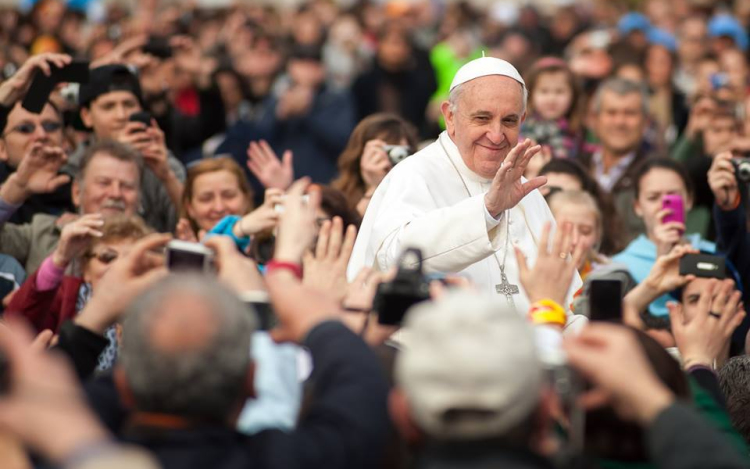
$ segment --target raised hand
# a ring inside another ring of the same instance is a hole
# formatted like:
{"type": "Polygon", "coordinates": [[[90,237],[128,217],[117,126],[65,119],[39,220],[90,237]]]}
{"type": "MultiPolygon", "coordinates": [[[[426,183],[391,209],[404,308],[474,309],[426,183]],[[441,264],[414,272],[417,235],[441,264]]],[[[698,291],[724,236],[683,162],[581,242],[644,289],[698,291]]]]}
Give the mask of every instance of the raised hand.
{"type": "Polygon", "coordinates": [[[485,197],[485,204],[489,213],[496,218],[506,210],[513,208],[528,194],[546,183],[546,177],[536,177],[522,184],[521,179],[532,157],[542,149],[539,145],[531,146],[531,140],[527,139],[517,145],[510,151],[498,170],[485,197]]]}
{"type": "Polygon", "coordinates": [[[59,170],[67,160],[67,156],[61,147],[46,145],[39,142],[33,144],[29,151],[23,158],[17,170],[7,180],[0,190],[0,197],[8,203],[17,204],[22,203],[32,195],[53,192],[70,181],[70,176],[58,174],[59,170]]]}
{"type": "Polygon", "coordinates": [[[355,242],[357,231],[355,225],[349,225],[344,235],[343,220],[339,217],[334,217],[333,222],[326,220],[319,231],[316,249],[314,254],[310,251],[305,252],[303,258],[304,284],[325,292],[340,302],[347,293],[348,284],[346,276],[347,267],[355,242]]]}
{"type": "Polygon", "coordinates": [[[563,344],[569,364],[586,378],[593,387],[582,395],[579,402],[585,408],[590,409],[610,405],[620,417],[646,426],[674,401],[674,396],[656,375],[633,331],[625,326],[601,323],[590,324],[576,336],[568,336],[563,344]]]}
{"type": "Polygon", "coordinates": [[[735,176],[735,170],[732,161],[732,152],[723,152],[715,156],[708,173],[708,183],[715,197],[717,205],[723,210],[729,210],[733,209],[739,193],[737,180],[735,176]]]}
{"type": "Polygon", "coordinates": [[[266,188],[274,188],[285,190],[292,184],[294,176],[293,169],[293,153],[289,150],[285,151],[280,162],[276,154],[270,146],[264,139],[257,142],[251,142],[248,148],[247,153],[248,159],[247,166],[250,170],[266,188]]]}
{"type": "Polygon", "coordinates": [[[0,349],[6,358],[11,388],[0,399],[0,426],[21,438],[23,442],[53,461],[61,464],[83,448],[105,443],[110,437],[88,406],[77,379],[68,361],[61,356],[37,350],[32,344],[34,336],[28,327],[20,321],[11,318],[7,321],[8,327],[0,327],[0,349]]]}
{"type": "Polygon", "coordinates": [[[115,260],[100,280],[90,300],[75,320],[77,324],[88,329],[93,332],[101,334],[119,318],[130,302],[156,281],[167,275],[168,271],[164,265],[164,256],[152,251],[163,247],[172,239],[171,235],[155,233],[142,238],[136,243],[128,254],[115,260]]]}
{"type": "Polygon", "coordinates": [[[59,268],[64,269],[76,258],[82,254],[94,239],[102,236],[101,227],[105,224],[101,214],[89,214],[81,217],[77,220],[66,225],[62,230],[59,242],[55,250],[52,255],[52,262],[59,268]]]}
{"type": "Polygon", "coordinates": [[[746,314],[740,305],[741,293],[734,288],[734,282],[730,280],[720,281],[713,278],[699,297],[697,312],[693,317],[687,317],[682,304],[670,302],[668,306],[672,331],[681,354],[683,365],[686,369],[695,365],[701,365],[711,368],[722,353],[726,350],[733,332],[740,325],[746,314]]]}
{"type": "Polygon", "coordinates": [[[284,212],[280,217],[278,234],[276,238],[274,259],[301,264],[304,252],[309,249],[318,232],[316,221],[316,211],[320,203],[320,191],[310,191],[307,203],[302,199],[310,182],[309,178],[302,178],[294,183],[287,192],[284,202],[284,212]]]}
{"type": "Polygon", "coordinates": [[[37,70],[41,71],[44,75],[49,76],[52,71],[51,65],[61,68],[71,63],[72,59],[69,55],[49,53],[32,56],[18,69],[14,75],[0,85],[0,105],[10,107],[23,98],[27,92],[29,88],[37,70]]]}
{"type": "Polygon", "coordinates": [[[360,161],[360,171],[368,192],[374,190],[392,168],[388,155],[383,148],[387,144],[379,139],[374,139],[366,142],[360,161]]]}
{"type": "Polygon", "coordinates": [[[238,293],[252,291],[265,290],[263,280],[258,270],[256,263],[249,258],[241,254],[233,240],[227,236],[213,236],[205,242],[206,246],[214,250],[216,254],[215,258],[218,275],[219,280],[238,293]]]}
{"type": "Polygon", "coordinates": [[[558,226],[552,241],[552,245],[548,248],[551,229],[551,222],[545,222],[540,239],[538,256],[534,268],[529,268],[522,252],[515,246],[515,252],[519,270],[520,281],[532,303],[544,299],[550,299],[564,307],[567,294],[581,260],[585,253],[586,249],[582,244],[575,245],[573,239],[573,225],[568,223],[558,226]]]}
{"type": "Polygon", "coordinates": [[[657,213],[657,218],[660,222],[654,229],[654,237],[658,255],[664,255],[668,253],[677,245],[681,243],[683,234],[685,233],[686,228],[684,224],[676,221],[672,221],[664,223],[663,219],[673,212],[669,209],[663,209],[657,213]]]}
{"type": "Polygon", "coordinates": [[[280,213],[275,209],[275,205],[283,203],[283,192],[278,189],[267,189],[265,193],[264,203],[262,205],[240,219],[234,226],[234,235],[240,237],[253,236],[262,231],[275,227],[278,223],[280,213]]]}
{"type": "Polygon", "coordinates": [[[698,250],[689,245],[677,245],[669,253],[658,257],[647,277],[642,283],[645,283],[647,287],[653,289],[657,296],[655,298],[676,289],[684,286],[691,281],[695,279],[695,275],[679,275],[679,263],[681,258],[688,254],[698,254],[698,250]]]}

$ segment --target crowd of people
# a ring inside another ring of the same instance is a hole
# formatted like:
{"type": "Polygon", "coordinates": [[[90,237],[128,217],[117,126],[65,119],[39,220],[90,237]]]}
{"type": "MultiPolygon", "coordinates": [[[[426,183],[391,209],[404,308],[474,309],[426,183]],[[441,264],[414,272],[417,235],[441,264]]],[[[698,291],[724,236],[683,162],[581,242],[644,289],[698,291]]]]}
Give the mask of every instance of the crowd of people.
{"type": "Polygon", "coordinates": [[[750,468],[750,283],[750,235],[750,2],[701,0],[495,2],[487,5],[429,0],[308,0],[292,7],[252,1],[220,6],[151,0],[129,2],[38,0],[0,9],[0,462],[2,468],[502,468],[750,468]]]}

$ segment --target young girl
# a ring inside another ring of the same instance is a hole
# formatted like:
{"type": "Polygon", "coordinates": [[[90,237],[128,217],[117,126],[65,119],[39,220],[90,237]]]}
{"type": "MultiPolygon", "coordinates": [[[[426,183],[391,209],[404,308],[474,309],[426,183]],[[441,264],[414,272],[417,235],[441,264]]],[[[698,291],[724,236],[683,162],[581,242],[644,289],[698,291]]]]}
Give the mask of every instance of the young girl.
{"type": "MultiPolygon", "coordinates": [[[[546,156],[546,160],[553,158],[574,158],[581,143],[578,106],[581,94],[575,77],[564,61],[553,57],[539,59],[533,66],[525,79],[529,92],[527,116],[521,130],[521,138],[529,138],[549,149],[546,156]]],[[[534,166],[537,172],[546,161],[542,156],[538,162],[532,161],[528,167],[534,166]]],[[[535,176],[533,168],[527,176],[535,176]]]]}

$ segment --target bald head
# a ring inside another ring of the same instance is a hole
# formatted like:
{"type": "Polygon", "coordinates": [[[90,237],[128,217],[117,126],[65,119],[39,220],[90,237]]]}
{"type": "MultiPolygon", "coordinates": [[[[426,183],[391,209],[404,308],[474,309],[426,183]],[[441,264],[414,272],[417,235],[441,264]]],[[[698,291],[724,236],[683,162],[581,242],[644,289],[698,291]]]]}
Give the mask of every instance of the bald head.
{"type": "Polygon", "coordinates": [[[176,415],[184,418],[225,423],[247,395],[248,374],[252,368],[250,357],[251,336],[255,329],[255,319],[234,293],[227,290],[213,279],[196,275],[173,275],[151,287],[130,306],[124,325],[119,365],[124,373],[124,377],[138,411],[176,415]]]}

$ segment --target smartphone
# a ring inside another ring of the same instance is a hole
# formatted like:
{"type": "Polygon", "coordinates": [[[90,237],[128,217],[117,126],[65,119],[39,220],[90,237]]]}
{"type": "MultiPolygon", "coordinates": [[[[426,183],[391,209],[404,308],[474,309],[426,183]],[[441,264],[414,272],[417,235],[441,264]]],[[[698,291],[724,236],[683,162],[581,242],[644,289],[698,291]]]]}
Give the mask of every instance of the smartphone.
{"type": "Polygon", "coordinates": [[[175,272],[213,272],[213,260],[214,254],[212,250],[205,246],[199,243],[189,242],[178,240],[172,240],[167,244],[166,255],[166,264],[169,270],[175,272]]]}
{"type": "Polygon", "coordinates": [[[150,128],[151,124],[152,117],[150,113],[146,111],[141,111],[133,113],[129,117],[129,122],[139,122],[144,124],[150,128]]]}
{"type": "Polygon", "coordinates": [[[726,261],[724,257],[704,254],[687,254],[680,259],[679,270],[680,275],[694,275],[698,277],[707,278],[725,279],[727,275],[726,270],[726,261]]]}
{"type": "Polygon", "coordinates": [[[49,76],[37,71],[34,77],[27,93],[21,105],[28,111],[39,115],[49,99],[50,95],[57,84],[66,82],[69,83],[88,83],[90,76],[89,61],[76,60],[61,68],[54,65],[50,64],[51,72],[49,76]]]}
{"type": "Polygon", "coordinates": [[[151,36],[146,44],[143,46],[142,51],[155,57],[162,59],[167,59],[173,57],[173,50],[168,38],[156,36],[151,36]]]}
{"type": "Polygon", "coordinates": [[[662,223],[674,222],[678,222],[684,225],[685,223],[685,210],[682,196],[675,194],[669,194],[662,197],[662,208],[672,211],[662,219],[662,223]]]}
{"type": "Polygon", "coordinates": [[[595,279],[590,281],[588,292],[588,305],[589,319],[592,321],[599,321],[622,322],[622,309],[623,283],[621,280],[601,279],[595,279]]]}
{"type": "Polygon", "coordinates": [[[247,305],[250,312],[256,316],[258,326],[258,330],[267,331],[272,329],[277,325],[278,321],[272,305],[269,299],[268,293],[263,291],[252,291],[245,292],[240,295],[241,300],[247,305]]]}

